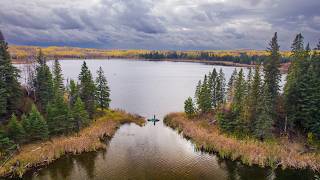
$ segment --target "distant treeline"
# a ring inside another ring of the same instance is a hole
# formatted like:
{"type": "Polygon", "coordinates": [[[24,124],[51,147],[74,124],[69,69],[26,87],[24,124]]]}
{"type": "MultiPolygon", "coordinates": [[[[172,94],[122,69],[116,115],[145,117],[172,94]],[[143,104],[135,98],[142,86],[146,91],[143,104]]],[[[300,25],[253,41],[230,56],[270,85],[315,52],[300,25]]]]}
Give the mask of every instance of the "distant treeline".
{"type": "MultiPolygon", "coordinates": [[[[193,54],[182,52],[173,51],[164,53],[160,51],[152,51],[152,52],[144,54],[141,55],[142,58],[149,59],[191,59],[198,60],[219,61],[224,61],[236,63],[247,64],[258,64],[264,61],[268,56],[266,55],[253,55],[249,56],[246,52],[240,52],[239,55],[219,55],[212,52],[206,52],[204,51],[193,54]]],[[[284,63],[289,62],[289,57],[282,57],[281,59],[281,63],[284,63]]]]}
{"type": "MultiPolygon", "coordinates": [[[[211,61],[228,62],[246,64],[257,64],[264,61],[268,55],[266,50],[209,50],[199,51],[195,50],[185,51],[157,50],[110,50],[87,48],[65,47],[51,46],[49,47],[41,47],[43,54],[49,59],[64,59],[92,59],[115,58],[131,58],[138,59],[161,60],[165,59],[180,60],[202,60],[211,61]]],[[[12,59],[15,62],[20,62],[34,60],[38,51],[39,51],[40,47],[34,46],[13,46],[15,45],[9,47],[9,51],[12,59]]],[[[287,51],[280,51],[281,57],[281,63],[288,62],[290,58],[291,52],[287,51]]]]}

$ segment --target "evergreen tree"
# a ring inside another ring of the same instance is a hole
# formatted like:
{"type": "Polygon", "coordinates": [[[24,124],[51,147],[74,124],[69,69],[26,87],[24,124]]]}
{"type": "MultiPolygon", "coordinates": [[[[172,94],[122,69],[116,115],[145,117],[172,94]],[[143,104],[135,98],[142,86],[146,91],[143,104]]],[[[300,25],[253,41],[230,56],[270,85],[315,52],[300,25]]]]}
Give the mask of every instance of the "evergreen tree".
{"type": "Polygon", "coordinates": [[[57,135],[70,132],[74,129],[74,125],[72,117],[71,117],[68,105],[64,102],[64,100],[62,96],[57,96],[54,101],[47,106],[47,120],[48,128],[50,135],[57,135]]]}
{"type": "MultiPolygon", "coordinates": [[[[271,114],[265,116],[270,116],[273,121],[275,121],[277,117],[277,108],[279,95],[281,76],[279,68],[280,68],[280,62],[281,56],[279,52],[279,50],[280,46],[278,44],[277,33],[275,33],[274,36],[269,44],[270,47],[267,50],[269,54],[268,58],[264,62],[263,66],[264,74],[264,81],[263,85],[265,89],[266,93],[264,93],[264,95],[268,95],[268,102],[270,106],[270,110],[266,111],[265,109],[264,113],[269,113],[271,114]]],[[[262,97],[265,98],[267,97],[262,97]]],[[[265,119],[267,118],[262,118],[265,119]]]]}
{"type": "Polygon", "coordinates": [[[185,112],[188,117],[189,118],[193,117],[195,114],[195,110],[193,101],[191,97],[190,97],[185,101],[184,106],[184,108],[185,112]]]}
{"type": "Polygon", "coordinates": [[[199,80],[197,86],[196,85],[195,96],[195,104],[196,102],[198,109],[200,104],[201,90],[202,84],[201,80],[199,80]]]}
{"type": "Polygon", "coordinates": [[[54,96],[53,81],[51,72],[49,68],[46,63],[45,57],[41,50],[41,48],[37,57],[38,66],[36,68],[36,74],[34,82],[35,83],[35,87],[36,101],[39,103],[41,111],[45,111],[48,104],[53,100],[54,96]]]}
{"type": "Polygon", "coordinates": [[[270,91],[269,90],[270,85],[269,87],[267,84],[264,84],[262,97],[260,103],[259,101],[258,109],[258,113],[257,118],[254,123],[254,135],[261,140],[268,138],[272,136],[273,123],[274,121],[272,105],[272,95],[270,91]]]}
{"type": "Polygon", "coordinates": [[[200,91],[200,95],[199,100],[200,100],[199,104],[199,108],[201,111],[201,112],[205,113],[209,112],[212,108],[211,94],[210,89],[208,85],[208,80],[207,75],[205,75],[202,86],[200,91]]]}
{"type": "Polygon", "coordinates": [[[85,105],[85,106],[90,118],[93,118],[93,114],[95,113],[95,94],[96,90],[94,82],[90,71],[87,66],[85,60],[82,66],[81,71],[79,75],[79,79],[80,83],[79,88],[80,86],[79,92],[80,90],[80,96],[85,105]]]}
{"type": "Polygon", "coordinates": [[[19,101],[22,96],[22,93],[20,84],[18,80],[19,76],[19,70],[15,67],[13,66],[11,62],[11,58],[8,49],[8,45],[5,40],[0,30],[0,96],[1,94],[0,101],[0,117],[4,116],[2,115],[13,113],[17,108],[19,104],[19,101]]]}
{"type": "Polygon", "coordinates": [[[289,127],[292,128],[295,126],[298,127],[302,127],[303,121],[305,117],[305,113],[301,113],[302,107],[306,105],[300,102],[303,101],[305,93],[304,94],[305,89],[304,84],[307,80],[308,81],[306,72],[308,72],[309,62],[306,58],[306,52],[304,49],[303,40],[303,36],[299,33],[295,38],[291,46],[292,50],[292,54],[291,56],[292,60],[287,77],[287,82],[286,82],[284,91],[285,97],[285,105],[287,113],[288,123],[289,127]]]}
{"type": "Polygon", "coordinates": [[[223,103],[225,99],[225,77],[223,72],[221,68],[217,77],[216,84],[216,97],[217,105],[219,105],[223,103]]]}
{"type": "Polygon", "coordinates": [[[234,87],[236,78],[238,74],[236,69],[235,68],[228,82],[227,89],[227,102],[231,102],[233,101],[234,93],[234,87]]]}
{"type": "Polygon", "coordinates": [[[2,78],[0,78],[0,118],[3,114],[4,116],[7,112],[7,92],[5,86],[5,84],[2,78]]]}
{"type": "Polygon", "coordinates": [[[17,119],[15,115],[13,114],[10,120],[9,119],[8,128],[8,137],[13,140],[17,143],[23,142],[23,141],[25,138],[25,132],[21,124],[17,119]]]}
{"type": "Polygon", "coordinates": [[[62,73],[61,66],[58,60],[56,59],[54,60],[53,73],[53,87],[55,95],[56,96],[63,96],[64,92],[63,76],[62,73]]]}
{"type": "Polygon", "coordinates": [[[217,106],[218,96],[217,91],[218,75],[216,69],[214,68],[212,72],[212,73],[209,74],[208,79],[209,77],[208,82],[209,91],[211,92],[211,98],[210,96],[212,103],[212,107],[216,108],[215,107],[217,106]]]}
{"type": "Polygon", "coordinates": [[[79,89],[78,84],[75,84],[77,83],[73,80],[70,80],[69,91],[69,105],[72,106],[75,104],[76,100],[79,96],[79,89]]]}
{"type": "Polygon", "coordinates": [[[264,63],[264,83],[269,86],[266,87],[269,92],[271,96],[272,108],[272,112],[274,115],[277,102],[277,98],[279,94],[280,87],[279,83],[281,80],[281,76],[279,68],[280,68],[280,60],[281,56],[279,52],[279,50],[280,46],[278,44],[277,33],[275,33],[274,36],[269,44],[270,47],[268,48],[269,56],[264,63]]]}
{"type": "Polygon", "coordinates": [[[73,107],[72,108],[72,114],[74,122],[75,128],[78,131],[83,127],[88,125],[89,121],[89,116],[85,108],[85,106],[80,97],[78,97],[73,107]]]}
{"type": "Polygon", "coordinates": [[[239,133],[245,131],[243,130],[248,130],[246,126],[248,126],[247,125],[241,114],[243,111],[243,109],[245,101],[246,86],[246,82],[244,76],[243,70],[242,68],[239,72],[237,77],[235,81],[235,93],[231,108],[232,108],[232,112],[235,117],[236,123],[236,128],[238,132],[239,133]]]}
{"type": "Polygon", "coordinates": [[[5,133],[1,128],[0,131],[0,154],[5,154],[11,151],[9,150],[12,149],[14,145],[14,142],[7,137],[5,133]]]}
{"type": "Polygon", "coordinates": [[[102,110],[110,108],[109,107],[110,101],[110,90],[108,86],[107,81],[104,75],[104,73],[101,66],[97,72],[98,76],[96,79],[96,95],[97,103],[102,110]]]}
{"type": "Polygon", "coordinates": [[[261,84],[260,67],[258,66],[255,67],[255,72],[253,78],[249,94],[249,98],[247,103],[248,103],[250,114],[248,118],[248,120],[250,124],[250,130],[253,131],[254,131],[255,122],[258,114],[258,107],[260,102],[261,96],[261,84]]]}
{"type": "Polygon", "coordinates": [[[26,118],[23,119],[22,124],[27,136],[29,141],[38,140],[43,140],[48,138],[48,129],[47,124],[43,117],[37,109],[35,105],[32,105],[31,111],[26,118]]]}

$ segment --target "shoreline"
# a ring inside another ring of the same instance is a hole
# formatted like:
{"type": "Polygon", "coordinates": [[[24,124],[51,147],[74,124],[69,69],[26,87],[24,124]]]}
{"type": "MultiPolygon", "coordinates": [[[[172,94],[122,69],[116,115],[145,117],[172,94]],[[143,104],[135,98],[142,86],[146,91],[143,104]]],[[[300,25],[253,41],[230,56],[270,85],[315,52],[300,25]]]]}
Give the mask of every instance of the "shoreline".
{"type": "MultiPolygon", "coordinates": [[[[127,59],[135,61],[140,61],[161,62],[179,62],[196,63],[200,63],[208,65],[228,66],[237,67],[247,67],[247,68],[251,67],[255,67],[255,64],[248,64],[236,63],[228,61],[215,61],[196,59],[147,59],[131,57],[98,57],[94,58],[62,58],[60,59],[67,60],[89,60],[93,59],[100,60],[111,60],[118,59],[123,60],[127,59]]],[[[288,69],[290,65],[290,63],[282,63],[280,69],[281,73],[285,74],[286,73],[288,72],[288,69]]],[[[27,60],[19,60],[13,59],[12,62],[14,64],[30,64],[31,62],[27,60]]],[[[51,60],[53,59],[49,59],[47,60],[51,60]]]]}
{"type": "Polygon", "coordinates": [[[220,133],[219,129],[214,125],[209,125],[208,121],[204,121],[200,119],[192,120],[187,119],[184,113],[171,113],[165,116],[164,121],[165,125],[181,133],[186,139],[190,139],[195,145],[198,150],[216,154],[223,158],[227,158],[233,160],[238,160],[247,165],[257,165],[261,167],[269,167],[276,168],[280,167],[284,169],[286,168],[301,169],[307,169],[309,168],[315,172],[320,172],[320,152],[301,152],[299,148],[295,148],[300,144],[290,142],[286,139],[279,139],[275,142],[263,142],[250,138],[240,140],[230,136],[220,133]]]}
{"type": "Polygon", "coordinates": [[[145,119],[141,116],[135,115],[119,110],[106,110],[103,115],[94,120],[90,125],[79,132],[71,135],[58,137],[54,137],[49,140],[22,145],[19,151],[0,168],[0,178],[21,177],[26,173],[48,165],[58,159],[68,154],[77,155],[82,153],[96,151],[107,148],[109,142],[117,130],[123,124],[134,123],[142,127],[145,123],[145,119]]]}

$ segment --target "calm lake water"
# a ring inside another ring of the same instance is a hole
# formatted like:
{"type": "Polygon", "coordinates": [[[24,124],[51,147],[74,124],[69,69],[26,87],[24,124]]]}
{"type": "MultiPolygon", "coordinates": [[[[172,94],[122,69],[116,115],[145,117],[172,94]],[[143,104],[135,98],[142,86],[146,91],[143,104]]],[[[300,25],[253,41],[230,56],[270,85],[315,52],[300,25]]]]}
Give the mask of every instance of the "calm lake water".
{"type": "MultiPolygon", "coordinates": [[[[24,179],[73,179],[142,179],[209,179],[213,180],[236,179],[313,179],[313,175],[310,171],[280,170],[274,170],[266,168],[249,167],[237,162],[222,159],[215,155],[196,151],[192,143],[174,131],[163,124],[162,119],[168,112],[182,111],[185,99],[189,96],[193,96],[197,83],[203,76],[214,68],[218,69],[222,68],[228,79],[235,67],[215,66],[195,63],[138,61],[114,59],[112,60],[86,60],[90,69],[95,76],[99,66],[103,68],[111,89],[112,108],[120,108],[132,113],[136,113],[148,118],[155,115],[162,120],[155,125],[148,123],[143,127],[132,124],[122,126],[110,142],[106,151],[92,152],[75,156],[69,155],[56,161],[38,172],[27,174],[24,179]]],[[[65,78],[77,79],[83,60],[60,60],[65,78]]],[[[23,70],[25,65],[17,65],[23,70]]]]}

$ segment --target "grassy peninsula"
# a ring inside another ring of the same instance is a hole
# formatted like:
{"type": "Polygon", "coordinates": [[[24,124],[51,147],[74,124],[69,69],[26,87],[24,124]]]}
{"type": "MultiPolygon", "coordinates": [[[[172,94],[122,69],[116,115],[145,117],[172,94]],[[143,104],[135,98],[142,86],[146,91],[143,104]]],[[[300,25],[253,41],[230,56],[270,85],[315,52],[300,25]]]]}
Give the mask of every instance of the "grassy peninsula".
{"type": "Polygon", "coordinates": [[[27,171],[38,167],[47,165],[66,154],[79,154],[85,152],[96,151],[100,149],[105,149],[107,146],[107,142],[112,138],[116,131],[122,124],[129,123],[134,123],[140,126],[144,125],[145,119],[137,115],[130,114],[120,110],[106,110],[100,113],[99,117],[87,127],[74,134],[67,136],[54,137],[48,140],[35,142],[21,146],[17,152],[13,156],[13,157],[1,165],[0,170],[0,177],[17,176],[21,177],[27,171]]]}
{"type": "Polygon", "coordinates": [[[208,116],[201,116],[190,119],[183,113],[171,113],[166,116],[164,120],[165,124],[183,134],[187,138],[193,141],[198,149],[208,152],[214,152],[224,158],[229,158],[233,160],[239,160],[243,163],[249,165],[258,165],[264,167],[269,166],[267,167],[296,168],[310,168],[315,171],[320,171],[320,152],[305,152],[304,144],[297,142],[290,142],[285,138],[274,139],[269,141],[260,141],[256,139],[248,137],[247,138],[239,139],[233,136],[222,133],[216,125],[210,125],[208,116]]]}

